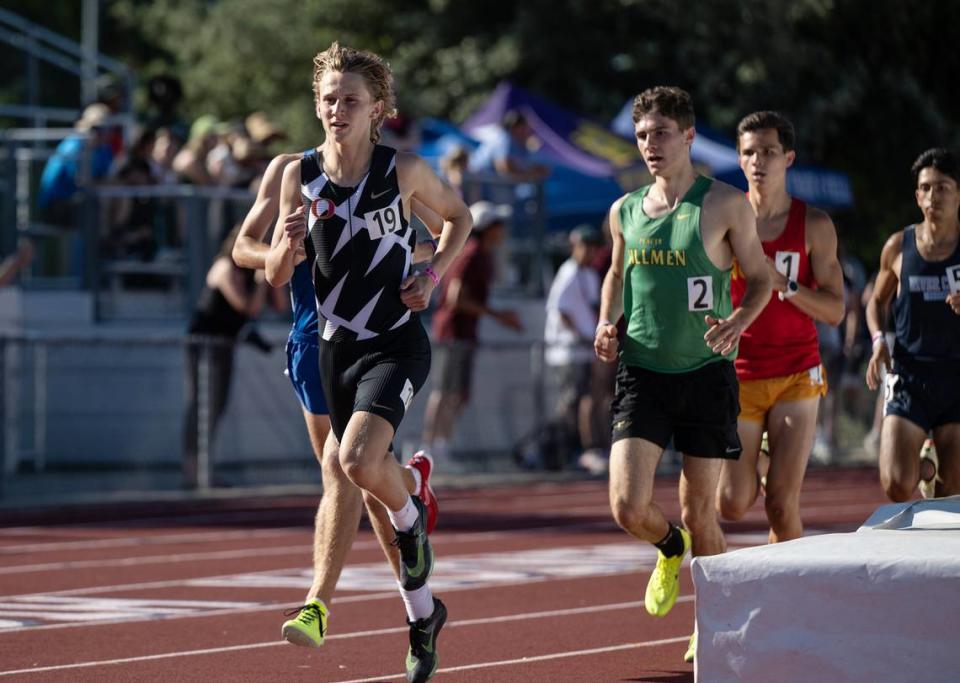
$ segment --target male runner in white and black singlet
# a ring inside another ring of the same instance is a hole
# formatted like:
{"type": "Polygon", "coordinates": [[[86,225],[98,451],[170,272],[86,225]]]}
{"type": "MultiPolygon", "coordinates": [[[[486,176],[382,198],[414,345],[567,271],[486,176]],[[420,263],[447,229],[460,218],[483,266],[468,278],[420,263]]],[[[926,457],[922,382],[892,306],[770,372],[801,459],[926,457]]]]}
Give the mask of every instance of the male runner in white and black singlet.
{"type": "Polygon", "coordinates": [[[318,114],[326,136],[317,153],[284,168],[280,212],[266,264],[267,280],[276,287],[287,282],[293,273],[298,250],[304,246],[313,274],[320,324],[320,372],[333,427],[326,448],[338,448],[340,464],[352,482],[386,506],[400,552],[400,581],[410,627],[410,649],[406,660],[408,681],[426,681],[437,667],[436,638],[446,618],[446,607],[431,594],[427,581],[433,566],[433,556],[426,532],[426,514],[422,501],[406,492],[400,465],[387,450],[413,397],[426,381],[430,366],[430,344],[416,313],[427,306],[432,291],[463,245],[472,226],[469,211],[455,191],[441,181],[422,159],[377,144],[381,122],[393,112],[394,96],[389,67],[379,56],[334,44],[314,59],[314,88],[318,114]],[[410,207],[416,200],[444,220],[437,250],[427,267],[417,274],[412,270],[415,230],[408,224],[410,207]],[[307,225],[285,219],[299,209],[307,212],[307,225]]]}
{"type": "Polygon", "coordinates": [[[873,351],[865,379],[872,390],[880,385],[882,368],[886,369],[884,412],[880,449],[880,479],[889,498],[897,503],[911,499],[920,479],[936,479],[936,496],[960,495],[960,223],[957,218],[960,205],[960,160],[954,152],[944,149],[930,149],[921,154],[912,166],[917,203],[923,214],[923,221],[895,233],[885,243],[873,293],[866,310],[867,323],[873,339],[873,351]],[[925,464],[931,471],[923,472],[919,455],[927,433],[932,430],[938,462],[925,464]],[[892,299],[895,331],[892,359],[885,338],[886,310],[892,299]]]}

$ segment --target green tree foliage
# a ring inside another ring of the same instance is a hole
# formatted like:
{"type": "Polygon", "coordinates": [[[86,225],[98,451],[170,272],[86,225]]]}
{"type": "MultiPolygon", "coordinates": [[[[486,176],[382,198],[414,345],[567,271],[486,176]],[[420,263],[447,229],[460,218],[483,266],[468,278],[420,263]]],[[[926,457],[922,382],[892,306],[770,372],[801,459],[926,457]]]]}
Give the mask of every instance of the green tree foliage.
{"type": "MultiPolygon", "coordinates": [[[[908,170],[917,153],[933,145],[958,145],[952,76],[960,71],[960,55],[949,34],[960,22],[960,2],[905,3],[898,0],[713,0],[694,4],[665,0],[525,0],[520,3],[437,0],[103,0],[102,50],[134,67],[144,80],[157,72],[175,73],[184,81],[186,116],[208,113],[235,119],[262,109],[291,132],[290,146],[312,144],[322,134],[314,115],[311,88],[312,57],[334,39],[387,56],[395,72],[401,112],[410,116],[432,115],[463,121],[503,78],[607,123],[631,95],[654,84],[676,84],[692,92],[700,121],[731,137],[739,117],[758,108],[779,108],[793,118],[799,133],[799,161],[842,169],[852,176],[857,202],[856,212],[838,217],[844,240],[872,264],[887,233],[917,217],[908,170]]],[[[54,3],[55,11],[26,0],[5,0],[11,9],[77,39],[79,31],[79,3],[54,3]]]]}

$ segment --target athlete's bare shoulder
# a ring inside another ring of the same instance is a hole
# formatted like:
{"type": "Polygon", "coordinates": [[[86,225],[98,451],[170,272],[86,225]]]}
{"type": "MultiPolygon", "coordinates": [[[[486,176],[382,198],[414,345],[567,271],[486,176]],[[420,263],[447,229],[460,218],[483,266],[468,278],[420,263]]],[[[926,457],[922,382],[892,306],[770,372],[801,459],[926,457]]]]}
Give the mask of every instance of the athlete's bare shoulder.
{"type": "Polygon", "coordinates": [[[883,249],[884,253],[889,250],[897,254],[901,253],[903,244],[905,229],[901,229],[890,236],[885,243],[883,249]]]}
{"type": "Polygon", "coordinates": [[[808,205],[806,213],[805,226],[808,240],[813,241],[817,241],[836,236],[836,230],[831,217],[826,212],[819,208],[808,205]]]}
{"type": "Polygon", "coordinates": [[[302,155],[298,153],[284,153],[276,156],[271,160],[264,172],[258,192],[258,197],[266,197],[266,196],[277,197],[280,190],[283,174],[288,165],[301,159],[302,155]]]}
{"type": "Polygon", "coordinates": [[[398,173],[405,175],[412,173],[420,173],[429,168],[429,165],[420,157],[412,152],[398,150],[396,153],[396,164],[398,173]]]}
{"type": "Polygon", "coordinates": [[[705,197],[705,202],[708,201],[717,208],[729,208],[739,210],[743,204],[750,205],[743,190],[742,190],[722,181],[714,180],[711,185],[705,197]]]}

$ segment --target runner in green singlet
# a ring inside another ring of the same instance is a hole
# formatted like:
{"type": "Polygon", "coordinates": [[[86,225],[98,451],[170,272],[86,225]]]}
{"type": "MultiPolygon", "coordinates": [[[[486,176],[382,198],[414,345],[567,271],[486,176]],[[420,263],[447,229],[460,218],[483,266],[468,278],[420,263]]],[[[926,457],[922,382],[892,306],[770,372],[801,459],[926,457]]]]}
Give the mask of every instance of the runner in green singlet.
{"type": "MultiPolygon", "coordinates": [[[[627,327],[619,362],[616,392],[612,408],[613,444],[610,461],[610,499],[614,520],[631,535],[658,547],[658,562],[646,589],[645,603],[648,613],[662,617],[670,611],[679,594],[679,571],[685,554],[708,555],[721,553],[726,548],[713,505],[722,459],[738,458],[741,447],[737,436],[738,386],[732,362],[740,336],[767,303],[771,289],[753,212],[742,191],[695,173],[689,153],[695,135],[693,106],[689,95],[676,87],[656,87],[643,92],[634,100],[633,117],[639,149],[655,182],[617,200],[609,210],[614,255],[604,283],[594,350],[602,361],[616,361],[619,347],[615,323],[623,313],[627,327]],[[669,522],[652,498],[654,473],[670,439],[684,456],[680,484],[683,529],[669,522]],[[748,283],[741,307],[733,309],[730,297],[730,275],[735,257],[748,283]]],[[[692,661],[696,643],[693,636],[685,659],[692,661]]]]}

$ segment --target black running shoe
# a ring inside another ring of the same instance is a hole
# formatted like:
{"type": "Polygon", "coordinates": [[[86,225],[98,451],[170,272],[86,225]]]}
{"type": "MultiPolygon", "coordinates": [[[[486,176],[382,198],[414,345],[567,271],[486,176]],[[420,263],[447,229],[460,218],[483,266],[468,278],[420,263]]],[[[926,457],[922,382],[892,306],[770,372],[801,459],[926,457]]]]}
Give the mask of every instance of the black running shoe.
{"type": "Polygon", "coordinates": [[[409,683],[422,683],[429,680],[435,672],[439,663],[439,656],[436,650],[437,638],[447,618],[447,611],[444,604],[439,599],[433,598],[434,610],[430,616],[413,622],[408,622],[410,627],[409,638],[410,645],[406,661],[406,678],[409,683]]]}
{"type": "Polygon", "coordinates": [[[427,523],[427,514],[424,504],[417,496],[412,497],[419,514],[414,526],[407,532],[402,532],[395,529],[396,536],[393,544],[398,546],[400,554],[400,571],[401,583],[404,590],[411,591],[421,588],[426,582],[432,572],[434,560],[426,529],[427,523]]]}

